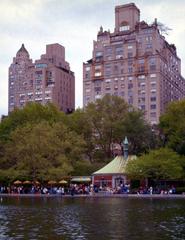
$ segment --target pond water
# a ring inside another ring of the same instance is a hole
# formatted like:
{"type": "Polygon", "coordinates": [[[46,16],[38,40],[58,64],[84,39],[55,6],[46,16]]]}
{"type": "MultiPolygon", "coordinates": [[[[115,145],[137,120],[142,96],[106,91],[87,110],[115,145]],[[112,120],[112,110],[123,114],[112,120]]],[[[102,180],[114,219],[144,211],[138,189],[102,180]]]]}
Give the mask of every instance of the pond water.
{"type": "Polygon", "coordinates": [[[62,198],[58,197],[54,198],[40,197],[0,197],[0,198],[0,240],[13,240],[18,239],[37,240],[44,239],[55,240],[59,239],[64,240],[117,240],[148,239],[152,240],[173,239],[185,239],[185,199],[152,199],[118,198],[62,198]]]}

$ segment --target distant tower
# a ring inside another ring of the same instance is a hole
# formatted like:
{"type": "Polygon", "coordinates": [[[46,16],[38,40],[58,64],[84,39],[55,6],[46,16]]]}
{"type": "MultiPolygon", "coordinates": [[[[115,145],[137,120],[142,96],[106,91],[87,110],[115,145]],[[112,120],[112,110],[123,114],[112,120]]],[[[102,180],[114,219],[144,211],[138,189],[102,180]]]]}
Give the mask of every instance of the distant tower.
{"type": "Polygon", "coordinates": [[[30,84],[29,79],[29,75],[28,73],[34,66],[28,52],[25,47],[23,43],[21,47],[16,54],[16,57],[13,58],[13,62],[11,65],[9,69],[9,97],[8,110],[9,112],[13,111],[16,107],[21,108],[25,103],[25,90],[29,85],[30,84]]]}
{"type": "Polygon", "coordinates": [[[58,108],[66,113],[69,113],[73,111],[75,107],[75,78],[74,74],[70,69],[70,65],[65,59],[65,49],[61,44],[56,43],[54,44],[50,44],[46,46],[46,53],[41,55],[40,59],[36,60],[34,64],[29,56],[28,52],[23,44],[13,59],[13,63],[9,66],[9,112],[13,111],[16,108],[22,108],[29,102],[36,102],[44,105],[50,102],[58,106],[58,108]]]}
{"type": "Polygon", "coordinates": [[[123,142],[123,153],[124,159],[127,159],[128,157],[128,140],[126,136],[123,142]]]}

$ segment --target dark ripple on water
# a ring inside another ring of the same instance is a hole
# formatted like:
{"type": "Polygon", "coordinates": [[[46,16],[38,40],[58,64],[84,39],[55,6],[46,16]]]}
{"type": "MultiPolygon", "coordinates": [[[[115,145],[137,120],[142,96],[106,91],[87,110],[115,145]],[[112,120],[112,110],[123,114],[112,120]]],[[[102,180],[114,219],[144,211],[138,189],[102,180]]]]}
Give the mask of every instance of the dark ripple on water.
{"type": "Polygon", "coordinates": [[[150,240],[159,239],[170,240],[168,239],[181,240],[185,239],[185,208],[183,200],[157,200],[153,201],[149,200],[133,199],[60,199],[46,199],[42,198],[36,199],[13,199],[4,198],[0,206],[0,240],[28,239],[31,240],[49,239],[76,240],[122,240],[126,239],[131,240],[149,239],[150,236],[150,240]]]}

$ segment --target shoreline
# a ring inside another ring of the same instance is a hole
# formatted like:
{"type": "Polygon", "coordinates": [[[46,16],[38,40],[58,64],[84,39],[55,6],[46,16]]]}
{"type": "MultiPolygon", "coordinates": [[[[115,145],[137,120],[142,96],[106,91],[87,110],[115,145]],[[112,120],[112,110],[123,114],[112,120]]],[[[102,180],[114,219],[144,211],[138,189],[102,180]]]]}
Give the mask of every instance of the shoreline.
{"type": "Polygon", "coordinates": [[[1,192],[0,197],[0,198],[5,197],[24,198],[28,197],[29,198],[67,198],[128,198],[147,199],[152,199],[150,198],[158,199],[156,198],[162,199],[166,199],[164,198],[171,199],[185,199],[185,194],[151,194],[153,195],[147,194],[105,194],[99,193],[92,195],[70,195],[66,195],[48,194],[8,194],[4,193],[3,195],[1,192]]]}

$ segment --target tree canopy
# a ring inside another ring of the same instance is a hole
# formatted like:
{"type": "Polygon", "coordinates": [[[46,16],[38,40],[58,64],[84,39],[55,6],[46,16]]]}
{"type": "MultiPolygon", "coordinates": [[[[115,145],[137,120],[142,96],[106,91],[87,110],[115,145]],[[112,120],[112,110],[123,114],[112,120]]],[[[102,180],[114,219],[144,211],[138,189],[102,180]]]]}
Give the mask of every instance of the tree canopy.
{"type": "Polygon", "coordinates": [[[16,109],[9,114],[8,117],[4,118],[0,125],[0,140],[4,141],[8,140],[10,135],[11,131],[15,130],[17,127],[22,126],[28,123],[38,123],[43,120],[44,120],[50,123],[56,122],[62,120],[64,120],[65,116],[65,114],[57,109],[53,104],[48,104],[44,106],[38,103],[29,103],[22,109],[16,109]]]}
{"type": "Polygon", "coordinates": [[[128,175],[132,178],[139,179],[146,178],[150,178],[154,180],[159,180],[163,179],[168,180],[183,178],[184,176],[184,167],[185,159],[172,150],[168,148],[159,148],[161,149],[151,151],[147,154],[145,154],[138,158],[129,162],[126,168],[126,171],[128,175]]]}
{"type": "Polygon", "coordinates": [[[159,125],[162,130],[163,133],[165,138],[165,144],[169,147],[181,154],[185,155],[185,99],[183,100],[170,103],[166,110],[166,111],[160,118],[160,123],[159,125]]]}
{"type": "Polygon", "coordinates": [[[0,175],[9,179],[18,177],[36,179],[57,178],[63,174],[80,173],[88,173],[97,169],[94,168],[105,163],[113,157],[113,150],[112,146],[114,143],[121,144],[126,135],[130,143],[130,154],[139,154],[146,152],[155,147],[154,135],[150,126],[144,119],[143,112],[135,109],[126,103],[122,98],[116,96],[106,95],[102,98],[93,103],[89,103],[84,109],[78,109],[71,114],[66,115],[58,110],[54,105],[50,104],[44,106],[37,103],[32,103],[28,104],[22,109],[16,109],[12,112],[0,124],[0,175]]]}
{"type": "Polygon", "coordinates": [[[122,98],[116,96],[106,95],[101,99],[98,99],[95,103],[90,103],[82,110],[78,110],[69,116],[70,127],[74,130],[79,134],[82,134],[87,144],[86,154],[87,154],[90,160],[103,159],[101,158],[108,159],[113,156],[112,147],[111,147],[114,142],[120,144],[126,135],[128,137],[131,144],[130,147],[130,152],[133,154],[139,154],[146,151],[155,146],[153,139],[154,137],[151,127],[144,119],[143,112],[135,109],[127,104],[122,98]]]}
{"type": "Polygon", "coordinates": [[[85,144],[82,138],[75,133],[69,130],[66,126],[61,123],[55,123],[51,126],[48,122],[43,121],[37,124],[32,124],[28,123],[23,127],[19,127],[11,133],[10,137],[10,141],[5,145],[5,156],[1,160],[0,165],[1,169],[1,174],[3,174],[7,177],[7,173],[11,172],[13,178],[19,177],[26,178],[47,180],[50,179],[57,179],[61,178],[61,176],[69,174],[73,169],[74,164],[79,160],[80,160],[85,144]]]}

